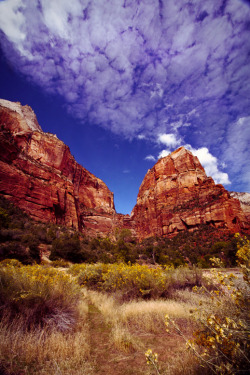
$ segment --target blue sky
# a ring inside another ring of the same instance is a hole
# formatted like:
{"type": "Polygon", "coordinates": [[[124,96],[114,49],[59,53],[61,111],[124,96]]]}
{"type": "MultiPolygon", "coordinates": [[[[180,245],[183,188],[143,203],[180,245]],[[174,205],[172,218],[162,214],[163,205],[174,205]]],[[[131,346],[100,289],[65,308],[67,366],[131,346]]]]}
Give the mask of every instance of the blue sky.
{"type": "Polygon", "coordinates": [[[1,0],[0,5],[0,30],[1,52],[0,97],[30,105],[33,109],[43,130],[54,133],[67,144],[78,162],[105,182],[114,193],[116,211],[129,214],[135,204],[139,187],[146,172],[159,159],[183,144],[199,157],[207,173],[229,190],[250,192],[250,149],[250,6],[248,1],[238,0],[181,1],[177,0],[58,0],[1,0]]]}

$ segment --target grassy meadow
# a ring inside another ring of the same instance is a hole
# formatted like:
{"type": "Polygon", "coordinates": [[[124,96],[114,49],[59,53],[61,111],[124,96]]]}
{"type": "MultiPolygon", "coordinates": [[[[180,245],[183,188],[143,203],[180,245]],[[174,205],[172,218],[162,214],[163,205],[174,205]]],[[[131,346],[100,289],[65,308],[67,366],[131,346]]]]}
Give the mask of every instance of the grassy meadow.
{"type": "Polygon", "coordinates": [[[207,227],[192,233],[181,233],[172,239],[150,238],[138,244],[128,230],[115,231],[114,238],[89,238],[70,229],[52,224],[34,222],[24,213],[5,199],[0,198],[0,375],[92,375],[96,374],[115,375],[173,375],[248,374],[250,366],[249,353],[249,300],[250,245],[249,240],[207,227]],[[213,259],[213,270],[211,266],[209,258],[213,259]],[[231,274],[229,267],[234,267],[231,274]]]}
{"type": "Polygon", "coordinates": [[[54,374],[68,375],[75,374],[174,374],[209,374],[216,373],[227,374],[246,373],[249,362],[248,350],[249,330],[248,301],[246,295],[249,292],[245,258],[249,256],[249,242],[241,252],[245,280],[237,280],[227,272],[214,271],[208,278],[204,278],[200,269],[184,267],[179,268],[118,264],[75,264],[68,267],[54,267],[50,265],[22,265],[19,261],[6,259],[0,263],[0,300],[1,304],[0,345],[0,363],[1,374],[11,375],[54,374]]]}

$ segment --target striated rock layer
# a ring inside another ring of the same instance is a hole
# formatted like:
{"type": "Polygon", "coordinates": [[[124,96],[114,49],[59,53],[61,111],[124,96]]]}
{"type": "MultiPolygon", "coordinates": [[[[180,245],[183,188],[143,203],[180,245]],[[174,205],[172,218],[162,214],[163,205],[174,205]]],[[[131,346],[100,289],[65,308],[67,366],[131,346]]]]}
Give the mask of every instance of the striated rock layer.
{"type": "Polygon", "coordinates": [[[148,171],[140,187],[137,202],[132,212],[132,216],[139,240],[151,236],[166,236],[170,237],[181,231],[188,230],[193,230],[197,228],[202,224],[207,224],[219,228],[227,229],[233,232],[249,231],[249,224],[246,217],[241,208],[239,200],[232,198],[222,185],[216,185],[211,177],[207,177],[204,170],[197,157],[193,156],[191,152],[182,147],[158,161],[153,168],[148,171]]]}
{"type": "Polygon", "coordinates": [[[0,99],[0,194],[11,200],[30,215],[34,219],[46,222],[52,222],[74,228],[90,235],[112,235],[117,227],[130,229],[139,240],[152,236],[165,236],[170,237],[181,231],[197,229],[201,224],[206,224],[236,232],[249,231],[249,222],[241,207],[238,199],[234,199],[221,185],[216,185],[211,177],[207,177],[198,159],[182,147],[166,157],[159,160],[152,169],[148,171],[140,187],[136,205],[130,216],[117,214],[114,207],[113,194],[107,187],[104,182],[93,175],[75,161],[68,147],[53,134],[42,132],[35,115],[30,107],[0,99]]]}
{"type": "Polygon", "coordinates": [[[241,205],[241,207],[247,218],[250,223],[250,193],[240,192],[230,192],[230,196],[239,200],[241,205]]]}
{"type": "Polygon", "coordinates": [[[54,135],[43,132],[37,122],[34,112],[27,106],[22,107],[20,103],[13,103],[0,99],[0,124],[1,128],[0,137],[0,193],[11,200],[30,215],[34,219],[46,222],[52,222],[71,227],[92,234],[110,233],[114,224],[115,211],[112,192],[108,189],[104,182],[89,172],[75,161],[68,147],[54,135]]]}

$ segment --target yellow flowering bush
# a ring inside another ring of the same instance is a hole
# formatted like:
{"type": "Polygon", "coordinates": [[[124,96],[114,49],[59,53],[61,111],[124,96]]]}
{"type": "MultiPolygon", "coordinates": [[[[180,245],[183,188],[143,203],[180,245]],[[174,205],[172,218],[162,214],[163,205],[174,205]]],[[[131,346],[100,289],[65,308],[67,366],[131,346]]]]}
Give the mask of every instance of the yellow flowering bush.
{"type": "Polygon", "coordinates": [[[73,276],[77,277],[78,279],[78,283],[83,286],[93,287],[98,288],[102,284],[102,280],[103,274],[107,273],[108,265],[106,264],[101,263],[97,263],[95,264],[76,264],[71,267],[70,268],[68,272],[73,276]]]}
{"type": "Polygon", "coordinates": [[[32,327],[43,326],[55,327],[63,331],[69,329],[77,321],[77,305],[80,293],[80,289],[74,280],[70,275],[52,268],[37,266],[26,266],[16,267],[8,264],[0,269],[0,307],[1,317],[10,322],[14,319],[22,319],[25,328],[31,329],[32,327]]]}
{"type": "Polygon", "coordinates": [[[238,259],[238,263],[241,268],[243,274],[243,278],[249,287],[250,281],[250,242],[246,237],[242,238],[239,234],[237,234],[235,235],[238,240],[238,250],[236,254],[238,259]]]}
{"type": "Polygon", "coordinates": [[[106,264],[98,263],[96,264],[89,264],[73,265],[69,270],[70,274],[78,277],[78,281],[80,285],[103,291],[120,293],[123,299],[144,298],[156,298],[169,296],[172,290],[201,284],[201,279],[197,276],[197,272],[191,269],[186,268],[176,269],[172,267],[160,267],[152,268],[145,265],[120,263],[116,264],[106,264]]]}
{"type": "Polygon", "coordinates": [[[10,266],[17,267],[21,267],[22,265],[22,263],[16,259],[9,259],[7,258],[3,260],[0,263],[0,268],[3,267],[10,266]]]}
{"type": "MultiPolygon", "coordinates": [[[[194,292],[202,292],[207,294],[210,298],[209,305],[204,306],[200,302],[200,307],[191,311],[196,321],[200,327],[194,334],[192,340],[187,340],[184,336],[176,323],[167,316],[166,319],[167,332],[171,325],[182,335],[186,342],[187,348],[191,350],[202,364],[212,373],[219,374],[248,374],[250,366],[250,317],[249,313],[250,309],[250,286],[249,282],[250,260],[250,243],[246,238],[242,238],[237,235],[239,240],[237,253],[238,263],[242,271],[242,277],[237,278],[234,274],[220,271],[216,269],[212,270],[212,279],[217,288],[211,291],[206,288],[194,288],[194,292]]],[[[215,266],[220,266],[220,260],[212,257],[212,261],[215,266]]]]}

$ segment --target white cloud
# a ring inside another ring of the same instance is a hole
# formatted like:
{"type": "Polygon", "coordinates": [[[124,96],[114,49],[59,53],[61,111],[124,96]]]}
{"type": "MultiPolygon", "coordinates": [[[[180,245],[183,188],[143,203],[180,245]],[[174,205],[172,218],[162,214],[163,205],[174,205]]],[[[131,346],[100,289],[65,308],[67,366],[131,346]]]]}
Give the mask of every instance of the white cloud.
{"type": "Polygon", "coordinates": [[[159,134],[158,137],[158,142],[163,144],[171,148],[175,148],[177,146],[181,143],[181,140],[179,139],[177,139],[176,135],[172,133],[167,134],[167,133],[163,134],[159,134]]]}
{"type": "MultiPolygon", "coordinates": [[[[182,123],[184,122],[181,120],[174,122],[171,123],[171,128],[175,131],[179,131],[177,130],[183,126],[185,126],[187,125],[182,123]]],[[[179,116],[182,117],[181,113],[179,116]]],[[[180,144],[180,141],[179,142],[180,144]]]]}
{"type": "Polygon", "coordinates": [[[22,0],[7,0],[0,3],[0,20],[1,28],[8,38],[16,44],[23,42],[25,38],[25,34],[22,30],[22,27],[25,22],[25,18],[20,9],[22,5],[22,0]]]}
{"type": "Polygon", "coordinates": [[[44,23],[52,33],[66,39],[70,37],[70,28],[68,20],[69,16],[77,16],[81,11],[81,6],[79,1],[71,2],[67,0],[54,1],[48,0],[41,0],[43,11],[44,23]]]}
{"type": "MultiPolygon", "coordinates": [[[[152,139],[159,135],[157,142],[164,150],[159,155],[164,155],[181,145],[188,133],[192,133],[192,140],[197,143],[217,147],[216,156],[220,155],[230,170],[230,177],[246,182],[249,178],[248,168],[249,123],[243,119],[236,121],[241,115],[249,116],[249,97],[250,93],[248,57],[249,47],[249,32],[245,25],[249,22],[250,8],[247,2],[215,0],[208,2],[200,0],[186,3],[181,0],[172,0],[155,2],[151,0],[130,1],[116,0],[103,1],[95,0],[42,0],[38,1],[24,0],[0,0],[1,47],[7,59],[14,68],[49,93],[59,95],[64,99],[68,112],[84,124],[91,122],[127,138],[152,139]]],[[[206,160],[208,173],[216,175],[217,181],[229,181],[227,175],[220,172],[219,161],[206,160]]]]}
{"type": "Polygon", "coordinates": [[[214,179],[215,183],[219,183],[224,185],[228,185],[231,184],[228,174],[219,170],[219,163],[218,159],[209,152],[208,148],[204,147],[197,149],[192,148],[190,145],[185,145],[186,148],[190,150],[193,154],[193,155],[197,156],[200,162],[204,168],[206,172],[207,175],[212,177],[214,179]]]}
{"type": "Polygon", "coordinates": [[[145,135],[141,134],[140,134],[136,137],[140,140],[142,140],[146,138],[145,135]]]}
{"type": "Polygon", "coordinates": [[[149,155],[147,156],[146,156],[144,160],[151,161],[156,161],[156,159],[153,155],[149,155]]]}
{"type": "Polygon", "coordinates": [[[156,83],[155,87],[151,90],[150,99],[151,99],[158,96],[158,97],[162,98],[164,91],[162,88],[162,85],[158,83],[156,83]]]}
{"type": "Polygon", "coordinates": [[[26,20],[23,14],[24,4],[23,6],[22,0],[8,0],[0,2],[0,22],[1,28],[8,38],[8,39],[12,41],[16,49],[24,56],[30,60],[32,59],[32,54],[24,47],[26,37],[27,35],[25,31],[25,24],[26,20]]]}
{"type": "Polygon", "coordinates": [[[169,155],[171,152],[170,150],[165,149],[161,151],[158,156],[158,159],[162,158],[169,155]]]}
{"type": "Polygon", "coordinates": [[[229,125],[227,130],[226,139],[223,152],[222,151],[223,158],[226,163],[230,168],[231,173],[235,175],[234,179],[234,183],[237,185],[239,190],[242,191],[241,184],[244,183],[244,190],[250,191],[250,153],[249,149],[250,141],[250,116],[246,117],[241,117],[235,122],[229,125]]]}

